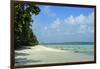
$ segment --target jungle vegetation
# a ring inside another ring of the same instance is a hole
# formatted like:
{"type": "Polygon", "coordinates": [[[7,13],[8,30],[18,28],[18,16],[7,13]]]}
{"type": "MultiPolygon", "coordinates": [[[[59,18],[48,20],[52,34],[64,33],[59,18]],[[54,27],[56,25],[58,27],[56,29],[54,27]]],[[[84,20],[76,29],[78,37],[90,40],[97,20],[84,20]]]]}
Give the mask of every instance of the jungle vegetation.
{"type": "Polygon", "coordinates": [[[15,12],[14,17],[14,43],[15,49],[20,48],[22,46],[33,46],[38,44],[39,43],[35,35],[34,36],[34,32],[32,30],[32,23],[34,23],[34,20],[32,19],[32,15],[36,15],[35,16],[39,14],[40,13],[40,9],[36,4],[32,3],[20,3],[16,2],[14,5],[15,12]]]}

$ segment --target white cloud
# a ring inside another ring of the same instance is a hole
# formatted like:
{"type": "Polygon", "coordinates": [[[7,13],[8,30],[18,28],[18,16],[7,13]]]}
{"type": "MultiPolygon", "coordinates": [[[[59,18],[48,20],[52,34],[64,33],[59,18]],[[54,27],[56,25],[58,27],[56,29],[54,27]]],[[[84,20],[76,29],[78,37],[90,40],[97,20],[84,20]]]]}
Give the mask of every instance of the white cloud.
{"type": "MultiPolygon", "coordinates": [[[[82,14],[79,14],[81,15],[74,17],[76,16],[70,16],[68,17],[64,20],[66,24],[73,25],[76,25],[80,27],[78,29],[76,27],[75,32],[77,30],[77,32],[81,33],[86,32],[93,32],[94,26],[93,27],[94,23],[94,12],[90,13],[90,14],[86,16],[82,14]]],[[[74,27],[75,26],[73,26],[73,27],[74,27]]]]}
{"type": "Polygon", "coordinates": [[[82,15],[84,14],[79,14],[81,15],[74,17],[76,16],[72,16],[72,15],[66,18],[65,17],[65,21],[64,19],[65,23],[70,24],[74,24],[72,25],[77,24],[84,24],[88,22],[86,22],[87,20],[87,16],[82,15]]]}
{"type": "Polygon", "coordinates": [[[60,27],[61,22],[59,18],[58,18],[51,24],[51,28],[56,29],[60,27]]]}
{"type": "Polygon", "coordinates": [[[87,19],[87,16],[86,16],[82,14],[81,14],[75,18],[76,22],[76,23],[81,24],[86,24],[87,22],[86,23],[87,19]]]}
{"type": "Polygon", "coordinates": [[[52,12],[51,8],[50,10],[51,7],[49,6],[45,6],[43,11],[49,16],[53,16],[52,17],[56,16],[56,13],[52,12]]]}
{"type": "Polygon", "coordinates": [[[94,12],[90,13],[92,14],[89,14],[87,21],[88,19],[88,23],[90,23],[95,24],[93,23],[94,21],[94,12]]]}
{"type": "Polygon", "coordinates": [[[72,24],[76,23],[75,20],[74,16],[71,16],[67,17],[65,20],[64,19],[65,23],[69,24],[67,23],[72,24]]]}
{"type": "Polygon", "coordinates": [[[77,34],[82,33],[83,35],[83,33],[87,34],[88,33],[93,33],[94,29],[93,23],[94,19],[93,20],[94,17],[92,12],[91,14],[90,14],[86,16],[82,14],[81,14],[78,16],[70,16],[62,20],[63,19],[57,18],[52,22],[51,23],[48,27],[46,25],[44,28],[45,31],[44,32],[49,34],[53,33],[57,35],[60,31],[61,36],[62,34],[64,35],[68,35],[72,34],[70,35],[74,34],[79,33],[77,34]]]}
{"type": "Polygon", "coordinates": [[[45,26],[44,29],[45,30],[49,29],[45,26]]]}
{"type": "Polygon", "coordinates": [[[94,28],[92,27],[88,27],[87,30],[92,33],[94,33],[94,28]]]}
{"type": "Polygon", "coordinates": [[[65,23],[70,24],[93,24],[94,20],[94,12],[92,12],[92,13],[87,16],[86,16],[82,14],[79,14],[81,15],[74,17],[76,16],[72,16],[72,15],[64,19],[65,23]]]}
{"type": "Polygon", "coordinates": [[[78,33],[85,33],[87,30],[86,31],[87,27],[86,25],[80,25],[79,30],[78,28],[78,33]]]}

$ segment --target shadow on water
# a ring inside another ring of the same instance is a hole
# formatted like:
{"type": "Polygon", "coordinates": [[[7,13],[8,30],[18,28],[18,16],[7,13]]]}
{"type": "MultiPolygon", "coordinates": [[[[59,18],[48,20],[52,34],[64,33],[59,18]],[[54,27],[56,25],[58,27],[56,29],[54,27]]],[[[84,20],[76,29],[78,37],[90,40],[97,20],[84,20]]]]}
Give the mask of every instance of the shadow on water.
{"type": "Polygon", "coordinates": [[[40,61],[42,60],[37,60],[24,58],[16,58],[15,63],[16,61],[16,66],[20,65],[24,65],[30,63],[42,62],[40,61]]]}

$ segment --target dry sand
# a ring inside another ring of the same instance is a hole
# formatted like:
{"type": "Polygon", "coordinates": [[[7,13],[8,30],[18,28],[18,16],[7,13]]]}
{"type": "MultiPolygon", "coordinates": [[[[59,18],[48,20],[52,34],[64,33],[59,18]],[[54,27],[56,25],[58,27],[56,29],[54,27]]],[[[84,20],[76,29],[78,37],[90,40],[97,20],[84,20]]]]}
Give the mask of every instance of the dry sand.
{"type": "Polygon", "coordinates": [[[42,45],[38,45],[34,47],[31,47],[31,49],[17,50],[16,49],[15,54],[19,55],[15,57],[17,63],[15,64],[18,65],[22,65],[35,64],[33,65],[38,64],[46,64],[55,63],[59,63],[74,62],[89,61],[93,61],[94,60],[93,56],[89,56],[84,54],[78,53],[76,53],[72,51],[67,50],[69,51],[56,49],[46,47],[42,45]]]}

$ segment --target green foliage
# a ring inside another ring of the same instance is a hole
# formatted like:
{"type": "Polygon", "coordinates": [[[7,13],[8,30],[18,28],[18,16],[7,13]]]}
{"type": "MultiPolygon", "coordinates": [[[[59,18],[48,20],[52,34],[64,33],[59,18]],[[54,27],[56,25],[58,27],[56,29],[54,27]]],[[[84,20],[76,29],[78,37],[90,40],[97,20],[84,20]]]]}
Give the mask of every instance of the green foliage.
{"type": "Polygon", "coordinates": [[[14,37],[14,42],[15,48],[19,48],[20,46],[24,46],[37,45],[38,43],[38,41],[36,37],[32,31],[32,28],[31,28],[33,20],[32,19],[32,15],[38,15],[40,11],[39,7],[32,3],[20,3],[16,2],[14,5],[15,9],[15,13],[14,24],[14,34],[15,32],[14,37]]]}

